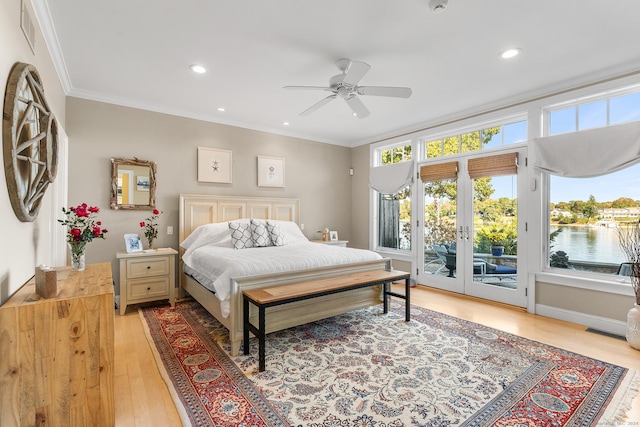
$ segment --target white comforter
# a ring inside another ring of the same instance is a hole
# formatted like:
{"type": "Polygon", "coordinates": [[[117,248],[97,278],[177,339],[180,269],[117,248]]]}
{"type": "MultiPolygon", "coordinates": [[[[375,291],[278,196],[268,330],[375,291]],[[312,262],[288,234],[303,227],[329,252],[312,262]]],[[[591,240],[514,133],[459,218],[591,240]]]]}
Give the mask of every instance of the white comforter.
{"type": "Polygon", "coordinates": [[[184,271],[192,276],[207,288],[213,291],[221,302],[222,313],[226,318],[229,314],[229,301],[231,278],[313,268],[380,259],[380,255],[372,251],[328,245],[306,241],[294,241],[284,246],[240,249],[210,245],[201,246],[186,252],[183,257],[184,271]]]}

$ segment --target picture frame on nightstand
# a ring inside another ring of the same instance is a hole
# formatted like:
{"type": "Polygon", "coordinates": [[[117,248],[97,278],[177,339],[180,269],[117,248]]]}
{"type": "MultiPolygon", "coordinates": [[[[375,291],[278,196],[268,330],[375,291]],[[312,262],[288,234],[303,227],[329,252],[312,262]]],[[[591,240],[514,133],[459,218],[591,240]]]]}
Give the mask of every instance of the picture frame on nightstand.
{"type": "Polygon", "coordinates": [[[125,234],[124,237],[126,250],[128,254],[129,253],[142,252],[143,250],[142,244],[140,238],[138,234],[125,234]]]}
{"type": "Polygon", "coordinates": [[[332,241],[337,241],[338,239],[338,232],[336,231],[329,231],[329,240],[332,241]]]}

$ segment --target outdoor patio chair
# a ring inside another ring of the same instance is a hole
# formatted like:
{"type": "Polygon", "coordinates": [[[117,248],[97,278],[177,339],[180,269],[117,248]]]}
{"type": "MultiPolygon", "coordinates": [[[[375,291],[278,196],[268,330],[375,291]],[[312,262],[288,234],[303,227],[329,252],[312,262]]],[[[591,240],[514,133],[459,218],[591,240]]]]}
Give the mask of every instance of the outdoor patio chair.
{"type": "MultiPolygon", "coordinates": [[[[511,278],[517,274],[517,269],[512,267],[497,265],[480,258],[473,258],[473,266],[474,276],[486,277],[511,278]]],[[[439,273],[443,267],[447,268],[449,271],[448,277],[455,277],[456,265],[456,251],[445,244],[433,245],[434,250],[443,263],[443,264],[434,274],[439,273]]]]}

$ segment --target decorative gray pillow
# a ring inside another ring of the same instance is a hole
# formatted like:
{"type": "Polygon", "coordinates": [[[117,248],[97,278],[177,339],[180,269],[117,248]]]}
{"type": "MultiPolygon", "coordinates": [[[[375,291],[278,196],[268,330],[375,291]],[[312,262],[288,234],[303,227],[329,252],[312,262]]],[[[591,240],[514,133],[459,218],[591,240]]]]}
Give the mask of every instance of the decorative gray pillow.
{"type": "Polygon", "coordinates": [[[229,227],[231,231],[231,238],[234,249],[241,249],[250,248],[254,246],[249,225],[248,223],[229,222],[229,227]]]}
{"type": "Polygon", "coordinates": [[[253,247],[262,247],[273,246],[271,238],[267,229],[267,224],[263,221],[254,219],[250,219],[250,226],[251,236],[253,243],[253,247]]]}
{"type": "Polygon", "coordinates": [[[268,232],[273,246],[283,246],[287,244],[284,232],[281,229],[278,225],[270,221],[266,221],[266,227],[268,232]]]}

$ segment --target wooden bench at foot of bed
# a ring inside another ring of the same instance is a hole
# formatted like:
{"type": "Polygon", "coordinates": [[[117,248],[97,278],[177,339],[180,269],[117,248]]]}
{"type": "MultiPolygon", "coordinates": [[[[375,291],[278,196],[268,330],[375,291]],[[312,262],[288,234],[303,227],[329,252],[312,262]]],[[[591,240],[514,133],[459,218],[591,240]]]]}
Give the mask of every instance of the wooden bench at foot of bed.
{"type": "Polygon", "coordinates": [[[249,332],[253,333],[259,339],[259,371],[264,371],[265,367],[266,308],[348,291],[371,286],[383,285],[383,313],[388,313],[389,297],[394,296],[405,300],[405,320],[410,321],[410,273],[396,270],[376,270],[348,274],[327,278],[247,290],[243,290],[243,340],[244,354],[249,355],[249,332]],[[405,280],[405,295],[399,294],[389,290],[389,283],[399,280],[405,280]],[[251,323],[249,314],[250,302],[258,308],[259,312],[258,316],[259,326],[257,327],[251,323]]]}

